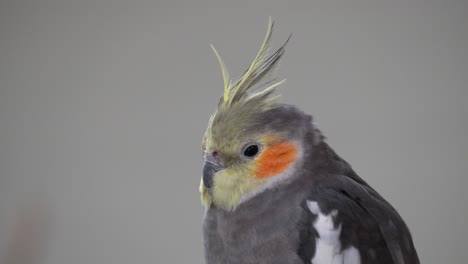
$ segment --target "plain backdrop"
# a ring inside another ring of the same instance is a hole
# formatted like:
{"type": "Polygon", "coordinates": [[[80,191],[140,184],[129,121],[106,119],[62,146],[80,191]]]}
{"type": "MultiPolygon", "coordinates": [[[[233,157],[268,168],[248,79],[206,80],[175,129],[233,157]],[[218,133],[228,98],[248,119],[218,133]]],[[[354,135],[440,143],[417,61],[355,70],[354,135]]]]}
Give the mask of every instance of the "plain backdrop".
{"type": "Polygon", "coordinates": [[[222,93],[222,81],[217,61],[208,44],[216,46],[234,77],[242,73],[256,54],[265,33],[269,15],[275,20],[274,49],[294,33],[277,76],[288,79],[279,91],[283,94],[282,102],[293,104],[312,114],[333,148],[352,165],[358,173],[394,205],[410,227],[422,264],[448,263],[463,264],[468,260],[468,139],[468,2],[463,0],[405,0],[215,1],[174,0],[94,1],[2,0],[0,4],[0,256],[6,255],[21,211],[33,209],[44,217],[47,229],[36,239],[41,247],[33,264],[203,263],[201,228],[203,209],[199,201],[198,187],[202,166],[200,142],[208,120],[222,93]]]}

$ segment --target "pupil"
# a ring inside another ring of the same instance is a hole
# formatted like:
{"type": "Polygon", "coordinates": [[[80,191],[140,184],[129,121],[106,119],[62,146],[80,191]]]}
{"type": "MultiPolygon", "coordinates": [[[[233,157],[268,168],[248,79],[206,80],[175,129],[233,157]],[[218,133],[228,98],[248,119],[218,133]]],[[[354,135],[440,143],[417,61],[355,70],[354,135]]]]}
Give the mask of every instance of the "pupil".
{"type": "Polygon", "coordinates": [[[244,155],[248,157],[252,157],[256,155],[257,154],[259,149],[257,145],[252,145],[248,147],[247,147],[244,152],[244,155]]]}

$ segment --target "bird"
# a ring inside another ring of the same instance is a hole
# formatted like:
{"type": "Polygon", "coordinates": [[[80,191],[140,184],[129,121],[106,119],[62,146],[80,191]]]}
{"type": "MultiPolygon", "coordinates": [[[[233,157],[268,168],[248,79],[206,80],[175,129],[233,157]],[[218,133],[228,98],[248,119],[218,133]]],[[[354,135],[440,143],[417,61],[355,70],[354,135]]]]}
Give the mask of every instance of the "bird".
{"type": "Polygon", "coordinates": [[[202,140],[203,168],[199,189],[205,210],[202,225],[205,264],[368,264],[372,263],[387,264],[418,264],[419,260],[409,228],[394,207],[354,171],[351,166],[332,149],[311,116],[295,106],[278,102],[280,97],[275,91],[285,80],[279,81],[272,76],[285,52],[286,45],[291,37],[273,53],[269,54],[273,23],[270,17],[266,34],[256,56],[246,71],[237,79],[231,80],[224,62],[216,49],[211,46],[221,68],[224,91],[210,119],[202,140]]]}

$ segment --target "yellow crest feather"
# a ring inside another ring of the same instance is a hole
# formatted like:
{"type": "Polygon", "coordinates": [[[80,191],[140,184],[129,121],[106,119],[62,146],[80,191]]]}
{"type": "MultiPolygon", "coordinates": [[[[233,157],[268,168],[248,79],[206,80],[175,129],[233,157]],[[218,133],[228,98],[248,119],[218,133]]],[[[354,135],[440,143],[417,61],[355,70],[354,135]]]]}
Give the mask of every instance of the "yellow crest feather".
{"type": "Polygon", "coordinates": [[[235,102],[244,101],[244,103],[251,100],[259,100],[263,106],[270,105],[279,98],[279,96],[273,97],[268,96],[274,91],[274,89],[285,81],[284,80],[271,84],[271,82],[264,83],[262,86],[270,85],[265,88],[249,96],[246,92],[264,79],[275,67],[278,63],[284,52],[284,48],[290,38],[273,54],[271,56],[267,57],[271,37],[273,29],[273,23],[270,16],[266,35],[256,56],[247,70],[237,81],[233,82],[229,79],[229,74],[225,65],[221,57],[213,45],[210,45],[214,52],[218,60],[221,70],[224,84],[223,103],[223,107],[229,107],[235,102]]]}
{"type": "Polygon", "coordinates": [[[213,45],[210,44],[210,45],[216,56],[218,60],[222,73],[223,80],[224,84],[224,90],[223,101],[226,102],[227,102],[229,93],[230,85],[229,74],[225,65],[221,57],[213,45]]]}

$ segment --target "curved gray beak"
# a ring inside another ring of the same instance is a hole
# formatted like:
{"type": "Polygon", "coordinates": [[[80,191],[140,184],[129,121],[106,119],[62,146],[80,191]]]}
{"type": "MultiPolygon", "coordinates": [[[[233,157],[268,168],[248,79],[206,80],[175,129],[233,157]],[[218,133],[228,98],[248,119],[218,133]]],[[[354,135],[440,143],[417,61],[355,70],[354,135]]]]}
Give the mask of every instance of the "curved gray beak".
{"type": "Polygon", "coordinates": [[[219,171],[225,168],[218,162],[211,160],[205,159],[203,171],[203,180],[204,186],[208,189],[212,188],[214,174],[219,171]]]}

